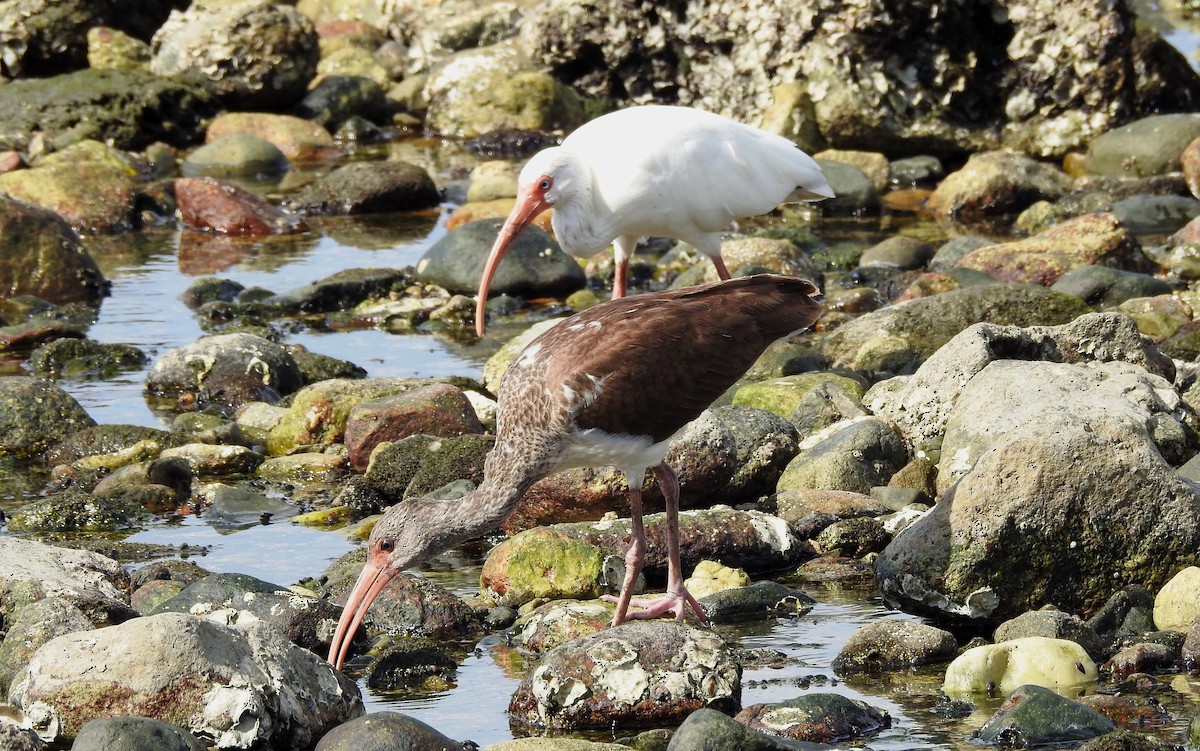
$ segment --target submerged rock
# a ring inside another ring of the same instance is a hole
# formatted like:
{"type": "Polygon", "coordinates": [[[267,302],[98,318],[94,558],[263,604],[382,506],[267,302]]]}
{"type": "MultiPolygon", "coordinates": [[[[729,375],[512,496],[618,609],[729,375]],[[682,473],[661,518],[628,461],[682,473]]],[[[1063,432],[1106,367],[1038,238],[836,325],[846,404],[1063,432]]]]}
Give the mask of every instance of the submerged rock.
{"type": "Polygon", "coordinates": [[[52,211],[25,204],[6,196],[0,196],[0,233],[6,240],[0,247],[0,290],[9,298],[30,294],[51,303],[81,302],[96,306],[108,294],[110,285],[93,259],[83,247],[79,237],[62,218],[52,211]]]}
{"type": "Polygon", "coordinates": [[[66,391],[46,380],[23,376],[0,376],[0,456],[33,457],[77,431],[95,426],[96,422],[87,413],[66,391]]]}
{"type": "Polygon", "coordinates": [[[785,751],[796,748],[793,743],[745,726],[722,712],[708,708],[700,708],[691,713],[674,733],[667,747],[667,751],[785,751]]]}
{"type": "Polygon", "coordinates": [[[839,674],[863,672],[877,672],[915,667],[950,660],[956,655],[957,643],[953,635],[941,629],[915,621],[891,619],[870,624],[862,627],[852,634],[833,661],[832,666],[839,674]]]}
{"type": "Polygon", "coordinates": [[[891,725],[890,716],[864,702],[833,693],[809,693],[787,701],[768,704],[757,704],[744,708],[733,718],[750,728],[796,740],[814,743],[833,743],[873,734],[891,725]]]}
{"type": "Polygon", "coordinates": [[[354,215],[401,211],[411,211],[434,206],[440,201],[440,195],[429,173],[422,167],[403,161],[351,162],[338,167],[307,186],[287,202],[288,209],[304,215],[354,215]]]}
{"type": "Polygon", "coordinates": [[[1034,685],[1024,685],[1013,691],[1006,701],[972,738],[984,743],[1023,747],[1076,742],[1105,734],[1115,730],[1115,725],[1106,717],[1085,705],[1069,700],[1046,688],[1034,685]]]}

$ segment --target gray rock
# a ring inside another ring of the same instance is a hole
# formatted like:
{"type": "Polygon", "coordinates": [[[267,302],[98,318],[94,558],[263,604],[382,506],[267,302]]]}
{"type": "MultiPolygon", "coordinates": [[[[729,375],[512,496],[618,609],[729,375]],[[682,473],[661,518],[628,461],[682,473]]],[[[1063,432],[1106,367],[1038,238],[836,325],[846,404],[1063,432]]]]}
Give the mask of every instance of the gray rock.
{"type": "Polygon", "coordinates": [[[833,661],[832,668],[840,674],[896,670],[949,661],[954,658],[958,645],[953,635],[941,629],[915,621],[890,619],[869,624],[860,628],[849,638],[833,661]]]}
{"type": "Polygon", "coordinates": [[[748,728],[725,714],[714,709],[700,708],[691,713],[674,733],[666,751],[783,751],[805,747],[797,743],[748,728]]]}
{"type": "Polygon", "coordinates": [[[935,250],[931,245],[911,237],[897,235],[888,238],[864,251],[859,261],[861,266],[879,266],[897,268],[905,270],[919,269],[925,267],[934,256],[935,250]]]}
{"type": "MultiPolygon", "coordinates": [[[[492,281],[490,293],[517,295],[554,295],[572,291],[584,287],[586,278],[578,262],[562,251],[557,242],[535,225],[525,229],[510,246],[492,281]]],[[[472,294],[477,291],[485,261],[504,220],[498,219],[484,219],[466,223],[432,244],[416,265],[418,278],[425,283],[437,284],[453,292],[472,294]]]]}
{"type": "MultiPolygon", "coordinates": [[[[712,501],[734,503],[750,501],[773,492],[780,475],[798,450],[798,436],[795,428],[788,420],[764,410],[732,405],[711,409],[710,415],[727,429],[733,438],[734,452],[731,474],[720,487],[695,487],[694,492],[712,501]]],[[[674,467],[682,452],[670,454],[669,464],[674,467]]],[[[686,432],[679,440],[684,443],[688,436],[686,432]]]]}
{"type": "Polygon", "coordinates": [[[986,744],[1040,745],[1076,742],[1108,733],[1116,729],[1112,721],[1095,710],[1061,696],[1050,689],[1032,685],[1025,685],[1015,690],[1000,708],[980,729],[972,738],[986,744]]]}
{"type": "Polygon", "coordinates": [[[841,162],[829,160],[817,160],[828,183],[835,193],[835,197],[821,201],[819,205],[822,212],[839,215],[878,212],[880,204],[879,195],[870,177],[857,167],[841,162]]]}
{"type": "Polygon", "coordinates": [[[141,751],[146,748],[158,751],[204,751],[207,747],[197,738],[180,727],[155,719],[140,717],[105,717],[88,721],[80,730],[71,747],[71,751],[141,751]]]}
{"type": "Polygon", "coordinates": [[[1100,667],[1101,674],[1114,683],[1122,683],[1135,674],[1153,674],[1172,671],[1180,657],[1180,649],[1172,645],[1150,642],[1139,642],[1125,647],[1114,654],[1100,667]]]}
{"type": "Polygon", "coordinates": [[[797,616],[809,612],[815,604],[815,600],[804,592],[772,581],[762,581],[746,586],[723,590],[704,597],[699,600],[704,607],[707,618],[711,623],[726,623],[738,621],[753,620],[776,616],[797,616]]]}
{"type": "Polygon", "coordinates": [[[353,117],[361,117],[373,123],[384,124],[388,121],[392,108],[389,104],[384,88],[377,82],[364,76],[331,75],[323,77],[319,83],[308,92],[296,107],[296,115],[321,124],[331,130],[353,117]]]}
{"type": "Polygon", "coordinates": [[[1116,269],[1107,266],[1087,265],[1068,270],[1050,289],[1076,296],[1090,305],[1101,308],[1113,308],[1130,299],[1168,294],[1172,291],[1171,284],[1150,275],[1116,269]]]}
{"type": "Polygon", "coordinates": [[[1024,613],[999,625],[993,635],[994,642],[998,642],[1031,636],[1040,636],[1058,639],[1064,639],[1076,642],[1095,660],[1099,660],[1104,653],[1104,645],[1100,637],[1092,627],[1077,616],[1056,610],[1043,609],[1024,613]]]}
{"type": "Polygon", "coordinates": [[[212,494],[211,503],[207,511],[207,521],[212,525],[223,528],[242,528],[259,525],[269,521],[283,521],[298,513],[300,509],[296,505],[247,488],[229,486],[219,488],[212,494]]]}
{"type": "Polygon", "coordinates": [[[1088,619],[1087,624],[1096,633],[1110,643],[1116,642],[1126,637],[1139,637],[1143,634],[1155,629],[1153,618],[1154,595],[1143,586],[1134,584],[1127,586],[1115,593],[1088,619]]]}
{"type": "Polygon", "coordinates": [[[1110,210],[1130,231],[1138,235],[1170,233],[1180,229],[1200,214],[1200,202],[1189,196],[1148,196],[1144,195],[1124,199],[1114,203],[1110,210]]]}
{"type": "Polygon", "coordinates": [[[102,498],[83,491],[68,488],[23,505],[8,519],[9,531],[52,533],[102,533],[129,532],[138,526],[149,513],[138,501],[127,498],[102,498]]]}
{"type": "Polygon", "coordinates": [[[222,177],[249,177],[277,175],[287,170],[290,163],[278,147],[265,139],[248,133],[237,133],[219,139],[196,149],[188,155],[181,166],[182,174],[187,177],[203,176],[222,177]]]}
{"type": "Polygon", "coordinates": [[[861,417],[839,423],[807,439],[796,456],[787,466],[777,484],[777,490],[811,488],[868,493],[875,485],[886,485],[891,476],[909,461],[910,456],[902,438],[888,421],[874,417],[861,417]]]}
{"type": "MultiPolygon", "coordinates": [[[[25,295],[32,295],[48,303],[82,302],[96,306],[109,291],[109,283],[93,259],[84,248],[78,236],[56,212],[25,204],[4,196],[0,198],[0,233],[6,240],[0,247],[0,287],[10,299],[25,295]]],[[[0,101],[8,88],[22,82],[13,82],[0,87],[0,101]]],[[[0,133],[5,132],[0,122],[0,133]]]]}
{"type": "Polygon", "coordinates": [[[18,608],[46,597],[57,597],[79,608],[93,625],[100,626],[122,621],[135,615],[127,603],[129,577],[120,564],[109,558],[94,553],[54,547],[9,535],[0,537],[0,592],[6,593],[0,604],[5,619],[12,618],[18,608]]]}
{"type": "Polygon", "coordinates": [[[890,726],[890,716],[864,702],[838,694],[814,692],[776,703],[751,705],[738,712],[734,719],[751,728],[797,740],[818,743],[833,743],[875,733],[890,726]]]}
{"type": "MultiPolygon", "coordinates": [[[[898,535],[876,561],[876,573],[886,598],[911,609],[941,612],[994,623],[1050,602],[1068,611],[1090,611],[1105,602],[1115,579],[1157,589],[1191,560],[1188,556],[1200,542],[1200,491],[1166,464],[1149,431],[1155,414],[1169,415],[1178,405],[1178,396],[1168,382],[1126,362],[1069,364],[996,361],[971,378],[954,404],[943,441],[939,487],[948,487],[933,510],[898,535]],[[1142,562],[1135,570],[1128,567],[1130,559],[1142,562]]],[[[1102,350],[1109,355],[1120,348],[1104,343],[1102,350]]]]}
{"type": "Polygon", "coordinates": [[[0,456],[13,456],[22,457],[35,456],[51,445],[62,440],[75,431],[95,426],[96,422],[86,412],[67,392],[51,382],[38,378],[22,376],[1,376],[0,381],[0,456]]]}
{"type": "Polygon", "coordinates": [[[440,201],[440,195],[429,173],[422,167],[403,161],[353,162],[342,165],[301,190],[298,195],[288,201],[288,207],[293,211],[307,215],[353,215],[385,212],[408,211],[434,206],[440,201]]]}
{"type": "Polygon", "coordinates": [[[889,165],[890,183],[900,188],[921,186],[934,183],[942,178],[944,174],[944,168],[940,159],[931,155],[922,155],[894,160],[889,165]]]}
{"type": "Polygon", "coordinates": [[[868,313],[837,328],[825,340],[822,350],[833,366],[865,370],[879,370],[878,364],[885,363],[892,369],[921,362],[963,330],[979,322],[1019,326],[1064,324],[1090,311],[1084,303],[1073,296],[1051,291],[1039,285],[1017,284],[997,284],[961,289],[914,300],[868,313]]]}
{"type": "Polygon", "coordinates": [[[987,151],[972,155],[964,166],[941,181],[926,203],[931,212],[964,221],[976,221],[989,216],[1016,213],[1038,200],[1054,200],[1065,194],[1071,187],[1070,178],[1059,169],[1022,155],[1004,151],[987,151]]]}
{"type": "Polygon", "coordinates": [[[1117,177],[1142,177],[1181,170],[1180,158],[1185,148],[1200,135],[1200,116],[1192,114],[1168,114],[1149,116],[1109,130],[1093,140],[1088,147],[1086,164],[1089,173],[1117,177]]]}
{"type": "Polygon", "coordinates": [[[443,751],[468,751],[476,746],[453,740],[421,721],[398,712],[387,711],[367,714],[338,726],[322,737],[315,747],[315,751],[395,751],[399,749],[425,749],[443,751]]]}
{"type": "Polygon", "coordinates": [[[964,235],[950,239],[938,248],[934,256],[929,263],[930,269],[951,272],[959,260],[974,250],[983,247],[994,244],[994,240],[976,235],[964,235]]]}
{"type": "Polygon", "coordinates": [[[300,388],[303,384],[299,369],[290,354],[280,345],[253,334],[235,333],[204,337],[191,344],[168,350],[156,360],[146,377],[145,392],[180,411],[187,411],[211,405],[231,413],[246,402],[255,401],[275,402],[300,388]]]}
{"type": "Polygon", "coordinates": [[[78,607],[63,599],[56,597],[46,597],[16,609],[9,617],[5,618],[6,630],[4,638],[0,643],[0,686],[9,686],[18,666],[24,666],[40,646],[55,637],[63,634],[93,629],[93,625],[78,607]]]}
{"type": "Polygon", "coordinates": [[[57,339],[40,346],[31,353],[28,362],[35,374],[42,376],[66,376],[97,379],[112,378],[122,371],[137,370],[149,363],[149,356],[139,348],[125,344],[96,342],[88,339],[57,339]]]}
{"type": "Polygon", "coordinates": [[[251,620],[257,620],[270,624],[296,644],[317,653],[326,653],[332,634],[331,626],[339,616],[338,610],[327,600],[299,594],[285,587],[242,574],[225,573],[206,576],[189,585],[178,594],[157,606],[150,614],[179,613],[201,616],[222,624],[233,625],[251,620]]]}
{"type": "MultiPolygon", "coordinates": [[[[860,557],[883,550],[891,538],[880,519],[868,517],[838,520],[825,527],[814,539],[817,548],[824,554],[834,554],[847,557],[860,557]]],[[[872,494],[877,489],[873,487],[872,494]]]]}
{"type": "Polygon", "coordinates": [[[677,722],[701,705],[728,712],[739,704],[741,669],[730,649],[718,635],[676,623],[646,621],[631,622],[568,642],[548,652],[514,692],[508,710],[511,721],[518,727],[579,730],[587,728],[608,729],[614,721],[626,728],[663,726],[677,722]]]}
{"type": "Polygon", "coordinates": [[[42,737],[64,742],[73,739],[85,723],[98,717],[118,715],[145,716],[178,724],[217,748],[243,748],[255,745],[307,747],[331,728],[364,712],[356,684],[311,652],[291,644],[277,629],[256,621],[233,628],[190,615],[171,613],[133,619],[118,626],[61,636],[43,645],[10,687],[9,699],[33,718],[42,737]],[[93,669],[97,662],[106,666],[101,676],[93,669]]]}
{"type": "Polygon", "coordinates": [[[346,269],[312,283],[264,298],[261,304],[274,308],[301,313],[314,313],[350,310],[360,303],[374,297],[383,297],[396,285],[407,284],[408,277],[401,271],[390,269],[346,269]]]}
{"type": "Polygon", "coordinates": [[[319,52],[317,36],[311,21],[291,6],[248,0],[216,6],[194,5],[185,12],[174,12],[155,34],[152,43],[151,72],[169,78],[191,72],[208,79],[212,90],[227,104],[253,110],[268,110],[291,105],[301,98],[315,73],[319,52]]]}
{"type": "Polygon", "coordinates": [[[47,747],[35,731],[31,729],[24,729],[13,723],[3,721],[0,725],[0,747],[8,751],[44,751],[47,747]]]}

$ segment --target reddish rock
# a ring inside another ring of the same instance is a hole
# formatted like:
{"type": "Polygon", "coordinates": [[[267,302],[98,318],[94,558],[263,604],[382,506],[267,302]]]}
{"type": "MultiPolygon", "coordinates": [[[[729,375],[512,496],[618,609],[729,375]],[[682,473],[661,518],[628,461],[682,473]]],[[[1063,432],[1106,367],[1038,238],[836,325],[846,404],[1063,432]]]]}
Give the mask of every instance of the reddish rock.
{"type": "Polygon", "coordinates": [[[212,121],[204,135],[207,144],[236,133],[246,133],[260,137],[272,142],[291,162],[337,152],[332,136],[320,124],[290,115],[248,112],[225,113],[212,121]]]}
{"type": "Polygon", "coordinates": [[[433,383],[401,393],[382,397],[358,404],[350,411],[346,425],[345,442],[349,451],[351,465],[360,472],[365,470],[375,446],[384,441],[393,441],[419,434],[447,437],[469,434],[481,434],[485,431],[462,389],[446,383],[433,383]]]}
{"type": "Polygon", "coordinates": [[[261,236],[302,230],[306,228],[302,219],[287,213],[263,199],[232,183],[214,178],[181,178],[175,181],[176,200],[184,223],[193,229],[209,230],[224,234],[243,236],[261,236]]]}
{"type": "MultiPolygon", "coordinates": [[[[501,198],[487,201],[475,201],[464,204],[455,209],[446,220],[445,227],[447,231],[451,231],[463,225],[479,219],[506,218],[511,211],[515,203],[515,198],[501,198]]],[[[533,220],[534,224],[553,236],[551,224],[553,213],[552,209],[541,213],[533,220]]]]}
{"type": "Polygon", "coordinates": [[[956,278],[949,274],[940,272],[927,272],[917,277],[893,302],[897,304],[908,300],[931,296],[953,290],[960,289],[962,285],[956,278]]]}
{"type": "Polygon", "coordinates": [[[20,153],[16,151],[9,150],[0,152],[0,173],[9,172],[19,168],[23,167],[25,163],[20,153]]]}
{"type": "Polygon", "coordinates": [[[982,247],[968,254],[958,261],[957,267],[982,271],[998,281],[1009,282],[1027,282],[1050,286],[1069,270],[1086,265],[1102,265],[1131,271],[1150,272],[1154,266],[1144,254],[1136,238],[1111,213],[1099,212],[1068,220],[1034,236],[1021,240],[982,247]]]}
{"type": "Polygon", "coordinates": [[[1200,198],[1200,137],[1190,143],[1181,154],[1181,167],[1187,185],[1193,196],[1200,198]]]}
{"type": "Polygon", "coordinates": [[[1143,731],[1151,728],[1162,727],[1171,722],[1172,718],[1166,708],[1153,697],[1141,694],[1130,693],[1121,695],[1101,694],[1093,694],[1082,696],[1077,701],[1102,714],[1118,726],[1143,731]]]}

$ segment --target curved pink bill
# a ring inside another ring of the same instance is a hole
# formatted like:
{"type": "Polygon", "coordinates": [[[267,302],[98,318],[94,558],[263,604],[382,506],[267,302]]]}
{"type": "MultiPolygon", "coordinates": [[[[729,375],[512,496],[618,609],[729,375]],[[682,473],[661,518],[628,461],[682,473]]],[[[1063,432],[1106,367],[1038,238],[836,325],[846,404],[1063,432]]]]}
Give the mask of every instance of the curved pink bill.
{"type": "Polygon", "coordinates": [[[504,254],[515,239],[536,216],[549,207],[539,194],[529,192],[521,195],[502,227],[493,245],[484,267],[477,295],[476,320],[476,331],[480,337],[484,336],[486,321],[486,303],[492,279],[504,254]]]}
{"type": "Polygon", "coordinates": [[[347,600],[340,618],[331,644],[328,660],[340,671],[354,636],[370,605],[380,592],[398,572],[369,558],[347,600]]]}

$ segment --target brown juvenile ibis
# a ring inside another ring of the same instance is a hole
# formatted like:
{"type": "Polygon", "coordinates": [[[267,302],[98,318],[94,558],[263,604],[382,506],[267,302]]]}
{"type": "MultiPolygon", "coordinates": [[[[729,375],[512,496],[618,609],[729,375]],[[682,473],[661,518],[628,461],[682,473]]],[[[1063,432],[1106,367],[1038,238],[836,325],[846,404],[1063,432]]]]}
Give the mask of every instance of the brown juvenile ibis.
{"type": "Polygon", "coordinates": [[[721,279],[730,278],[721,255],[721,233],[738,219],[765,214],[785,202],[816,200],[835,196],[817,163],[789,140],[709,112],[689,107],[650,105],[619,110],[590,121],[567,136],[560,145],[536,153],[519,173],[517,202],[498,235],[486,263],[478,290],[476,324],[480,337],[484,333],[486,300],[494,272],[511,242],[541,212],[553,207],[552,228],[565,252],[586,259],[613,243],[615,265],[613,299],[626,295],[629,259],[640,237],[662,235],[687,242],[711,258],[721,279]]]}
{"type": "Polygon", "coordinates": [[[485,476],[477,489],[460,499],[409,498],[387,509],[369,537],[367,562],[349,596],[332,642],[329,660],[340,668],[359,624],[378,593],[397,573],[452,547],[498,528],[533,482],[558,471],[579,467],[614,465],[626,476],[633,525],[624,578],[613,623],[671,613],[681,620],[689,606],[703,618],[702,608],[686,590],[681,570],[678,529],[678,484],[674,472],[663,462],[670,440],[742,375],[773,340],[810,326],[821,312],[812,283],[795,277],[761,275],[608,301],[566,319],[531,342],[510,365],[498,391],[497,442],[485,461],[485,476]],[[666,595],[656,599],[630,602],[633,584],[641,568],[647,544],[642,521],[642,488],[647,468],[653,469],[664,495],[667,514],[668,579],[666,595]],[[630,613],[630,604],[645,608],[630,613]]]}

